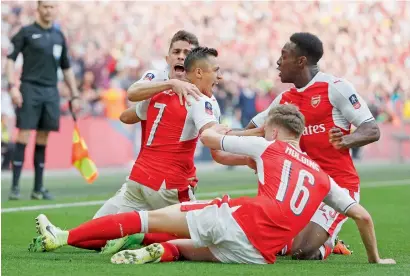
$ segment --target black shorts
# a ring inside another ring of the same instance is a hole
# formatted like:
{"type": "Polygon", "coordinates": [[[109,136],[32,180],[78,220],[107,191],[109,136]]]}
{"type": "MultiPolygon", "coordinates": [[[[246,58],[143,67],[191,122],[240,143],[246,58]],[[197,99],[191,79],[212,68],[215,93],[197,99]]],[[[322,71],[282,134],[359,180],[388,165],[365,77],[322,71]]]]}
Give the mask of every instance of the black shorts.
{"type": "Polygon", "coordinates": [[[26,82],[22,82],[20,88],[23,99],[23,103],[22,107],[16,109],[16,127],[19,129],[28,129],[48,131],[59,131],[60,111],[60,99],[57,87],[43,86],[37,84],[26,82]]]}

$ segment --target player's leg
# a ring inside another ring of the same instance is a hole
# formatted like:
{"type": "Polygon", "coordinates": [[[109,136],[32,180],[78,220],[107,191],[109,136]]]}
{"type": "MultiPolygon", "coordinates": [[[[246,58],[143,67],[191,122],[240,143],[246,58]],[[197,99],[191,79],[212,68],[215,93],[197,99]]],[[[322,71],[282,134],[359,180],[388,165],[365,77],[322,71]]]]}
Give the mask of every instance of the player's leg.
{"type": "MultiPolygon", "coordinates": [[[[112,203],[108,203],[104,205],[114,205],[118,207],[118,209],[115,213],[111,213],[111,214],[128,212],[133,210],[136,211],[145,211],[152,210],[152,208],[148,203],[142,191],[144,186],[132,181],[128,180],[123,186],[121,190],[117,194],[117,195],[109,200],[112,203]]],[[[107,241],[101,249],[101,254],[107,254],[111,255],[125,249],[132,249],[139,248],[143,243],[145,233],[137,233],[121,238],[107,241]]],[[[93,218],[99,217],[100,210],[93,218]]],[[[165,240],[161,240],[157,242],[167,241],[165,240]]],[[[170,234],[162,234],[168,236],[170,234]]]]}
{"type": "Polygon", "coordinates": [[[109,240],[124,237],[131,234],[138,233],[155,232],[162,233],[166,232],[174,234],[181,238],[188,238],[190,237],[185,214],[180,211],[180,205],[175,205],[160,210],[152,211],[131,212],[106,216],[89,221],[75,228],[68,231],[64,231],[52,225],[44,215],[40,215],[36,220],[38,232],[43,236],[43,246],[47,252],[68,244],[74,246],[85,241],[96,240],[109,240]]]}
{"type": "Polygon", "coordinates": [[[175,239],[177,240],[173,240],[166,242],[175,245],[178,249],[180,256],[187,260],[191,261],[220,262],[212,253],[208,247],[195,247],[194,242],[190,239],[175,239]]]}
{"type": "MultiPolygon", "coordinates": [[[[338,254],[350,255],[352,253],[343,242],[336,242],[337,236],[341,229],[343,224],[347,221],[347,217],[337,212],[332,208],[323,203],[322,203],[313,216],[309,224],[295,239],[292,248],[292,254],[293,258],[298,259],[315,260],[326,259],[331,254],[334,249],[338,249],[338,254]]],[[[359,202],[360,198],[360,194],[357,192],[345,190],[352,198],[359,202]]]]}
{"type": "MultiPolygon", "coordinates": [[[[180,203],[195,200],[193,187],[189,186],[185,189],[166,189],[165,184],[157,191],[133,181],[127,181],[128,188],[125,194],[129,201],[147,205],[139,210],[155,210],[180,203]]],[[[125,249],[134,249],[143,245],[149,245],[155,243],[160,243],[176,239],[177,236],[167,233],[138,233],[119,239],[108,241],[106,245],[101,252],[103,254],[113,254],[125,249]]]]}
{"type": "Polygon", "coordinates": [[[326,248],[327,252],[323,256],[319,249],[320,247],[326,243],[329,238],[329,233],[319,225],[314,222],[311,222],[294,238],[291,252],[292,254],[292,258],[302,260],[321,260],[326,256],[331,253],[331,249],[328,244],[326,248]]]}
{"type": "Polygon", "coordinates": [[[41,103],[33,95],[33,86],[23,81],[20,87],[23,99],[23,103],[21,107],[16,109],[16,127],[18,131],[15,148],[12,159],[12,170],[13,174],[11,191],[9,199],[14,200],[20,198],[19,187],[19,182],[22,169],[24,165],[25,148],[29,141],[31,131],[37,129],[41,114],[41,103]]]}
{"type": "Polygon", "coordinates": [[[167,242],[157,243],[135,250],[125,250],[113,255],[110,262],[117,264],[138,264],[162,262],[171,262],[179,260],[181,256],[184,260],[194,261],[221,262],[212,253],[210,249],[206,247],[196,248],[192,239],[177,239],[167,242]]]}
{"type": "MultiPolygon", "coordinates": [[[[182,204],[180,210],[187,213],[185,217],[189,229],[190,241],[185,241],[175,240],[159,244],[156,243],[140,249],[134,250],[127,250],[116,253],[111,259],[112,263],[131,264],[140,264],[156,262],[172,261],[177,259],[180,254],[190,260],[201,261],[208,261],[228,263],[240,263],[265,264],[266,262],[262,255],[253,246],[248,240],[246,235],[231,214],[238,208],[235,204],[240,202],[234,202],[229,201],[229,196],[222,199],[213,200],[211,203],[191,203],[182,204]],[[164,259],[167,249],[170,253],[170,244],[178,246],[173,249],[174,255],[168,254],[168,258],[164,259]],[[230,206],[232,202],[235,207],[230,206]]],[[[159,216],[158,220],[165,219],[159,216]]],[[[249,199],[245,198],[242,202],[249,199]]]]}
{"type": "MultiPolygon", "coordinates": [[[[194,190],[195,190],[193,186],[189,185],[185,188],[181,189],[166,189],[165,184],[158,191],[154,191],[148,187],[144,186],[141,187],[141,192],[146,201],[150,206],[152,210],[157,210],[169,206],[185,202],[195,201],[194,190]]],[[[176,239],[177,237],[173,235],[166,233],[144,233],[143,236],[142,245],[149,245],[155,243],[159,243],[167,241],[176,239]]]]}
{"type": "Polygon", "coordinates": [[[35,92],[35,96],[42,99],[42,108],[36,136],[36,142],[34,156],[35,179],[34,183],[34,187],[32,195],[32,199],[52,199],[52,197],[47,190],[45,190],[43,182],[43,176],[45,161],[45,153],[48,141],[48,136],[50,131],[58,131],[60,122],[60,109],[59,102],[60,104],[59,94],[57,88],[51,87],[46,88],[36,87],[35,92]]]}
{"type": "MultiPolygon", "coordinates": [[[[293,242],[292,253],[293,258],[305,260],[319,260],[326,259],[332,252],[335,245],[335,239],[345,221],[347,220],[347,217],[337,212],[332,208],[322,203],[313,216],[309,224],[298,235],[293,242]]],[[[344,244],[342,244],[343,247],[348,251],[344,244]]]]}

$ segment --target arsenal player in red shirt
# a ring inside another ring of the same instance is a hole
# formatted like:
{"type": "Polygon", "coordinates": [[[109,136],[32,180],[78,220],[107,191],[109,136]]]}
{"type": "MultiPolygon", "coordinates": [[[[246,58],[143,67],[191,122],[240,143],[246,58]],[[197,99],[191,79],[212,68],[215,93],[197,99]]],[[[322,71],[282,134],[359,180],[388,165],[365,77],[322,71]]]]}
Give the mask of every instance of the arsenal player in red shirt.
{"type": "MultiPolygon", "coordinates": [[[[379,128],[366,103],[357,92],[351,83],[345,80],[320,71],[317,65],[323,54],[323,45],[318,37],[309,33],[294,33],[285,45],[277,62],[280,78],[283,83],[292,83],[296,86],[282,93],[273,101],[269,108],[255,117],[250,123],[247,128],[261,127],[270,109],[281,104],[295,104],[306,118],[306,124],[301,141],[301,149],[307,153],[311,158],[343,188],[347,190],[352,198],[359,202],[359,187],[360,181],[349,152],[350,148],[363,146],[378,140],[380,136],[379,128]],[[350,135],[351,124],[358,128],[350,135]]],[[[293,257],[300,259],[324,259],[330,254],[343,223],[347,220],[346,216],[338,212],[326,204],[322,204],[317,211],[309,224],[294,241],[293,246],[288,245],[287,252],[292,247],[293,257]]],[[[350,252],[340,241],[337,245],[335,253],[351,254],[350,252]]]]}
{"type": "Polygon", "coordinates": [[[52,225],[44,215],[37,217],[38,229],[42,235],[44,248],[50,251],[67,244],[74,245],[89,240],[118,238],[137,232],[167,232],[177,235],[181,240],[153,244],[143,249],[121,251],[110,258],[113,263],[123,263],[142,264],[152,262],[164,262],[177,260],[181,254],[188,260],[207,261],[230,263],[268,264],[276,261],[276,255],[287,242],[298,234],[308,223],[322,201],[324,201],[339,212],[353,218],[357,225],[368,254],[369,263],[394,264],[393,259],[380,259],[378,252],[372,219],[368,212],[353,199],[341,188],[312,160],[299,149],[299,140],[304,130],[304,116],[292,105],[275,107],[270,111],[265,128],[265,138],[228,136],[221,134],[226,133],[226,129],[218,125],[203,131],[201,139],[205,145],[215,150],[222,150],[235,154],[250,156],[256,163],[258,172],[258,196],[254,198],[245,197],[231,200],[228,196],[206,203],[183,203],[152,211],[132,212],[107,216],[90,221],[69,231],[64,231],[52,225]]]}

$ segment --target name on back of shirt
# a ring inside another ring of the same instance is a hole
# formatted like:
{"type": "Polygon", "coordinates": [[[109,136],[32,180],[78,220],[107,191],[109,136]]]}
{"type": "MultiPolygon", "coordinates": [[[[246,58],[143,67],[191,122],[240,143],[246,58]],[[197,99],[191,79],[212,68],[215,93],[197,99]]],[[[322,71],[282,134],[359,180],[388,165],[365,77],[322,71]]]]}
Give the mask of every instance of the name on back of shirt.
{"type": "Polygon", "coordinates": [[[288,146],[287,145],[285,152],[287,154],[298,160],[309,167],[317,171],[318,172],[320,171],[319,166],[313,161],[305,157],[305,156],[294,149],[288,146]]]}

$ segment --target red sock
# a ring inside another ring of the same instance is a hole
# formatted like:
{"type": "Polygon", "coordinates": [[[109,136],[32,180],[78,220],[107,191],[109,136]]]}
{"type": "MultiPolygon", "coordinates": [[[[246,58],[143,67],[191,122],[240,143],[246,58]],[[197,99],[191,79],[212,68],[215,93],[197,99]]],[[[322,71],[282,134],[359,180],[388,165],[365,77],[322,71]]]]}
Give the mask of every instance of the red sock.
{"type": "Polygon", "coordinates": [[[161,244],[164,248],[164,253],[160,260],[160,262],[169,262],[176,261],[179,259],[180,255],[178,248],[173,244],[165,242],[161,243],[161,244]]]}
{"type": "Polygon", "coordinates": [[[171,240],[177,239],[177,236],[171,234],[165,233],[146,233],[142,242],[142,244],[146,246],[155,243],[162,243],[171,240]]]}
{"type": "Polygon", "coordinates": [[[73,246],[84,249],[95,250],[100,251],[102,247],[104,247],[106,244],[107,240],[89,240],[91,241],[86,241],[77,243],[74,245],[73,246]]]}
{"type": "Polygon", "coordinates": [[[138,212],[129,212],[120,214],[106,216],[91,220],[69,231],[69,234],[67,242],[68,245],[72,245],[74,246],[80,242],[94,240],[110,240],[120,238],[132,234],[141,232],[141,218],[138,212]]]}

